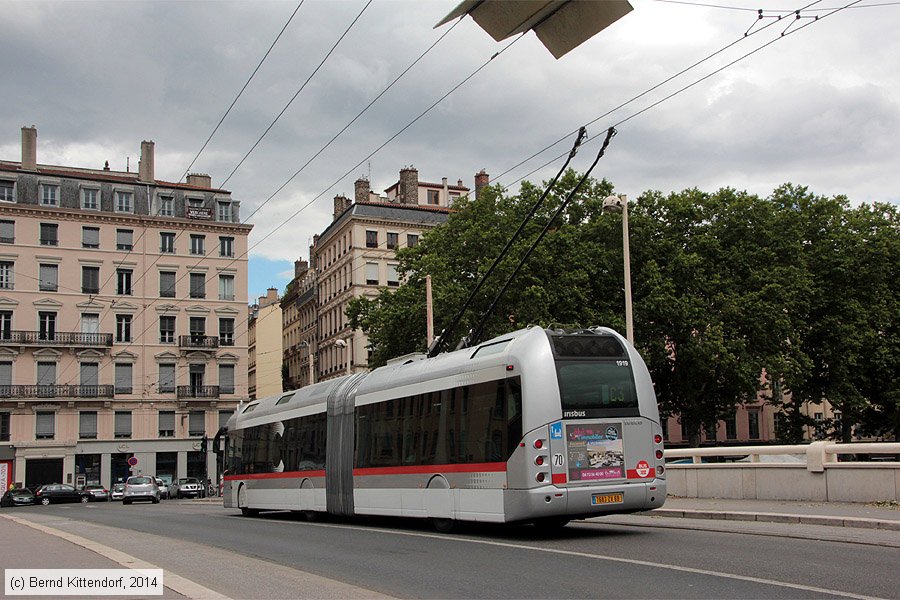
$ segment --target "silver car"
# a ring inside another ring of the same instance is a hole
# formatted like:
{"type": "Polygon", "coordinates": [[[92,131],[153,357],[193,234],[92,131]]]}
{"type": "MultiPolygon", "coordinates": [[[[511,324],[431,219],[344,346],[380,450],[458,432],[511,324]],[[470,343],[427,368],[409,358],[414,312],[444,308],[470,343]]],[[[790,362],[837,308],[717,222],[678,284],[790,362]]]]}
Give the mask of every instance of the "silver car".
{"type": "Polygon", "coordinates": [[[134,501],[147,500],[155,504],[160,502],[160,490],[154,478],[150,476],[132,476],[126,480],[123,499],[123,504],[130,504],[134,501]]]}

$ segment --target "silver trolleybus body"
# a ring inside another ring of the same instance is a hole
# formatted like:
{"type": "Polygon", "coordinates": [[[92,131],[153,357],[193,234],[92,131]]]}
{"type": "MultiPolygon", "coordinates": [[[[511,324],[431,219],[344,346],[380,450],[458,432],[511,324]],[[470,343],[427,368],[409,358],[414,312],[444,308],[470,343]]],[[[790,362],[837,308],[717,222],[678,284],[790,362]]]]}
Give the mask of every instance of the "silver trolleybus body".
{"type": "Polygon", "coordinates": [[[646,365],[632,346],[613,330],[598,328],[570,333],[533,327],[499,337],[474,347],[427,358],[420,356],[398,359],[374,371],[339,378],[242,405],[227,424],[224,504],[251,513],[261,510],[295,510],[343,515],[382,515],[492,522],[552,522],[661,507],[666,495],[662,434],[654,390],[646,365]]]}

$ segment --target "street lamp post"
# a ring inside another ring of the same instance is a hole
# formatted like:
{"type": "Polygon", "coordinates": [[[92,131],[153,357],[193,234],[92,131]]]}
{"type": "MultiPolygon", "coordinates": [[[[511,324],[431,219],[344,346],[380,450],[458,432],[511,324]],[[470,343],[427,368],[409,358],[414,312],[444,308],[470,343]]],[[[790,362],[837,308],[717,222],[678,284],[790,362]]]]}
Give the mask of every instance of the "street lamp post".
{"type": "Polygon", "coordinates": [[[628,217],[628,204],[626,195],[623,194],[618,196],[610,196],[605,199],[603,203],[603,212],[616,213],[622,213],[623,232],[624,279],[625,300],[626,326],[626,337],[630,344],[634,344],[632,299],[631,286],[630,259],[628,217]]]}
{"type": "Polygon", "coordinates": [[[351,360],[352,348],[349,337],[348,339],[339,339],[334,342],[335,345],[347,349],[346,357],[347,371],[347,375],[351,375],[351,360]]]}

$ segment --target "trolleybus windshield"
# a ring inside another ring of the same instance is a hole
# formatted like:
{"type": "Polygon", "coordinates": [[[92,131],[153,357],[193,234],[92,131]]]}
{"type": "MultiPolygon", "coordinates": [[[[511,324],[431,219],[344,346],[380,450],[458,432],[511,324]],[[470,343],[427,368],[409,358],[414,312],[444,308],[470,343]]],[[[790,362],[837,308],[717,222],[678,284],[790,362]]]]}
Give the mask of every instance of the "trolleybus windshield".
{"type": "Polygon", "coordinates": [[[556,362],[563,416],[567,418],[588,418],[614,416],[639,416],[638,400],[630,361],[624,347],[613,336],[593,335],[555,336],[551,336],[556,357],[556,362]]]}

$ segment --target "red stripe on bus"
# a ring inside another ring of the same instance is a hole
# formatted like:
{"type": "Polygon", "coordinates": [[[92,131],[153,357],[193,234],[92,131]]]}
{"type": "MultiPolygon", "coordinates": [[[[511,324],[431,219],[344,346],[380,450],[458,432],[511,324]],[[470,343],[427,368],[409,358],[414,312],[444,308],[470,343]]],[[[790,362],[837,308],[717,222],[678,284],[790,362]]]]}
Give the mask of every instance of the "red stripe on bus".
{"type": "Polygon", "coordinates": [[[505,472],[507,468],[506,462],[496,462],[494,463],[456,464],[436,465],[425,465],[390,467],[357,468],[353,470],[353,476],[397,475],[408,474],[454,473],[497,472],[505,472]]]}
{"type": "Polygon", "coordinates": [[[552,484],[563,484],[567,483],[567,475],[564,473],[553,473],[552,476],[552,484]]]}
{"type": "Polygon", "coordinates": [[[311,470],[309,471],[277,472],[267,473],[238,474],[225,476],[224,480],[232,481],[237,480],[266,479],[296,478],[307,477],[325,477],[325,470],[311,470]]]}

